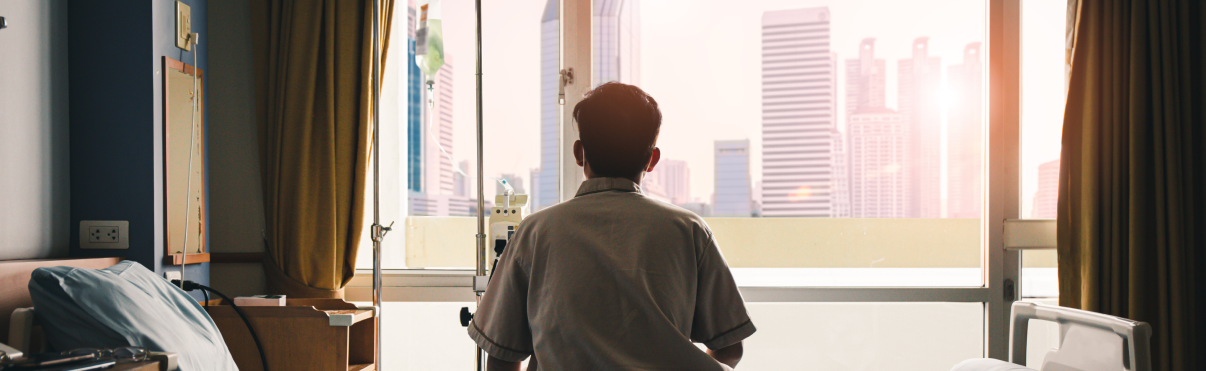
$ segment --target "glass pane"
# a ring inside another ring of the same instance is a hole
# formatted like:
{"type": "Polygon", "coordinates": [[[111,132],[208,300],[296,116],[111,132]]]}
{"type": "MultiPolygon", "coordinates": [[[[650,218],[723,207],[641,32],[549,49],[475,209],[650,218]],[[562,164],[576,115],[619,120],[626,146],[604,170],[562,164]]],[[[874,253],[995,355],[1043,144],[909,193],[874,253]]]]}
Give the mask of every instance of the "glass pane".
{"type": "Polygon", "coordinates": [[[382,346],[384,350],[382,360],[387,369],[400,371],[415,370],[473,370],[476,344],[468,337],[466,329],[459,324],[459,312],[462,307],[468,307],[472,310],[476,310],[475,303],[419,302],[385,302],[382,308],[382,346]]]}
{"type": "MultiPolygon", "coordinates": [[[[431,217],[469,217],[477,214],[476,127],[476,18],[473,1],[441,1],[438,8],[428,8],[428,34],[435,34],[437,18],[442,39],[443,65],[430,76],[416,63],[417,31],[423,24],[423,2],[411,0],[396,11],[382,89],[382,122],[380,143],[381,169],[381,224],[396,222],[394,231],[383,242],[383,268],[470,267],[475,263],[470,259],[431,263],[426,261],[411,262],[416,253],[406,251],[414,224],[431,217]]],[[[556,164],[557,149],[556,82],[558,26],[556,2],[525,0],[505,2],[483,2],[483,78],[484,148],[484,191],[486,208],[492,207],[494,196],[503,192],[503,179],[519,194],[535,196],[540,186],[556,185],[555,172],[544,173],[540,171],[551,158],[556,164]]],[[[437,252],[472,257],[474,227],[471,222],[464,233],[453,233],[448,246],[457,246],[459,251],[437,252]]],[[[372,260],[370,235],[363,233],[357,267],[371,268],[372,260]]],[[[372,222],[371,197],[365,210],[366,230],[372,222]]],[[[545,207],[555,200],[542,200],[545,207]]]]}
{"type": "Polygon", "coordinates": [[[666,1],[594,0],[596,29],[593,40],[595,86],[612,80],[638,85],[658,100],[664,119],[658,143],[663,161],[647,176],[646,193],[706,216],[742,286],[981,286],[979,220],[985,200],[982,196],[985,74],[984,63],[985,6],[981,1],[932,0],[919,3],[882,0],[834,1],[666,1]]]}
{"type": "MultiPolygon", "coordinates": [[[[926,370],[947,369],[965,359],[982,357],[983,309],[980,303],[746,303],[751,317],[759,331],[746,340],[741,367],[746,369],[901,370],[926,370]]],[[[384,304],[383,347],[388,350],[382,359],[390,370],[472,369],[474,345],[456,320],[461,307],[476,308],[472,303],[389,302],[384,304]]]]}
{"type": "Polygon", "coordinates": [[[1058,299],[1059,291],[1056,258],[1057,254],[1055,250],[1023,250],[1022,257],[1023,268],[1021,277],[1022,281],[1021,293],[1023,298],[1034,299],[1058,299]]]}
{"type": "Polygon", "coordinates": [[[1065,34],[1067,1],[1022,0],[1022,94],[1021,98],[1022,112],[1021,132],[1022,142],[1021,158],[1022,198],[1022,218],[1055,218],[1058,189],[1059,162],[1061,145],[1062,125],[1066,94],[1065,75],[1065,34]]]}
{"type": "Polygon", "coordinates": [[[738,368],[757,370],[946,370],[966,359],[983,357],[983,305],[978,303],[746,303],[752,319],[759,331],[744,343],[745,354],[738,368]]]}
{"type": "Polygon", "coordinates": [[[595,0],[596,20],[616,27],[595,33],[595,49],[619,48],[618,54],[596,53],[596,85],[613,80],[640,85],[658,99],[665,117],[659,142],[664,158],[674,166],[659,170],[690,181],[665,199],[707,204],[704,212],[720,216],[899,218],[979,217],[982,197],[979,193],[984,80],[981,54],[984,29],[983,2],[935,0],[921,6],[915,2],[879,1],[759,1],[736,5],[727,1],[688,2],[595,0]],[[753,204],[749,212],[735,213],[732,204],[753,204]],[[624,53],[627,44],[640,44],[639,53],[624,53]],[[625,36],[640,40],[625,44],[625,36]]]}

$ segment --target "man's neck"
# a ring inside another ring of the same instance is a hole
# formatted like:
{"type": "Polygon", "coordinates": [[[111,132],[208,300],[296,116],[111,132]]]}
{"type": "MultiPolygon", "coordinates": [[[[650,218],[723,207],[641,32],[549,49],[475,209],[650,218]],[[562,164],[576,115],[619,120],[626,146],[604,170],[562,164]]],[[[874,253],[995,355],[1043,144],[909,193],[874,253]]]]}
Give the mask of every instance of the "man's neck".
{"type": "MultiPolygon", "coordinates": [[[[643,171],[635,177],[612,177],[615,178],[627,179],[631,181],[639,185],[640,185],[643,179],[645,173],[643,171]]],[[[590,173],[586,174],[586,179],[603,178],[607,178],[609,177],[598,176],[590,173]]]]}

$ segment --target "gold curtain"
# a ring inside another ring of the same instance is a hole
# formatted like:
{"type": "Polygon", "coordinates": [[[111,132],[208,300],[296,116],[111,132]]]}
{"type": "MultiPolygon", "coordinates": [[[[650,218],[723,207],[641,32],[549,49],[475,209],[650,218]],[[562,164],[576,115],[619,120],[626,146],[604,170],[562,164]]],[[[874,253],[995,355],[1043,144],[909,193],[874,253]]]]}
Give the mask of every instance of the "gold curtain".
{"type": "Polygon", "coordinates": [[[393,0],[255,0],[251,5],[256,79],[256,101],[267,238],[264,265],[269,292],[299,297],[342,297],[342,288],[353,277],[358,244],[366,226],[363,219],[373,120],[371,116],[372,25],[373,1],[379,1],[382,12],[382,66],[393,12],[393,0]]]}
{"type": "Polygon", "coordinates": [[[1076,12],[1070,57],[1071,68],[1064,126],[1058,209],[1058,252],[1060,304],[1147,322],[1152,325],[1153,370],[1186,370],[1202,368],[1203,341],[1206,288],[1206,163],[1206,46],[1206,7],[1198,0],[1105,1],[1080,0],[1069,7],[1076,12]]]}

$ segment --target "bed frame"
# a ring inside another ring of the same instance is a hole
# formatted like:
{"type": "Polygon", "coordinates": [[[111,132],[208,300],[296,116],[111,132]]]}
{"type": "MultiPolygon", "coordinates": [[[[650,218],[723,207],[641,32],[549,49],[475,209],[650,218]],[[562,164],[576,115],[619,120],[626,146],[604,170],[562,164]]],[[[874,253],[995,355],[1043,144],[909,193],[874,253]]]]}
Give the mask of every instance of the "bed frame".
{"type": "Polygon", "coordinates": [[[97,269],[103,269],[118,263],[122,259],[114,257],[107,258],[77,258],[21,260],[0,261],[0,342],[9,344],[10,322],[14,310],[18,308],[27,308],[33,306],[28,289],[32,271],[42,267],[66,266],[97,269]]]}

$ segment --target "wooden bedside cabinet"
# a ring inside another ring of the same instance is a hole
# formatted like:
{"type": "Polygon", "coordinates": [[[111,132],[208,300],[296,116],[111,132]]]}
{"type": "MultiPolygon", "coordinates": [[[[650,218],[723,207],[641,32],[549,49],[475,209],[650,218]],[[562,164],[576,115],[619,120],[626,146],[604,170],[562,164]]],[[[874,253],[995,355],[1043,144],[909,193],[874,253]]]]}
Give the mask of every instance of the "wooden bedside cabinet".
{"type": "MultiPolygon", "coordinates": [[[[260,340],[268,365],[273,371],[334,370],[375,370],[376,326],[376,317],[371,309],[361,309],[355,305],[338,299],[288,299],[285,307],[239,307],[248,318],[260,340]]],[[[262,369],[258,351],[254,342],[244,323],[228,304],[205,307],[222,333],[223,338],[240,370],[253,371],[262,369]]]]}

